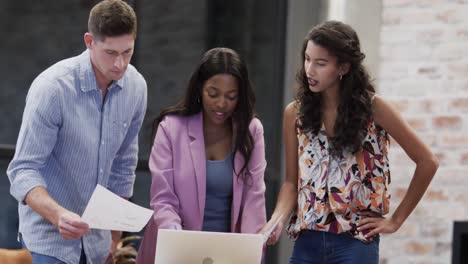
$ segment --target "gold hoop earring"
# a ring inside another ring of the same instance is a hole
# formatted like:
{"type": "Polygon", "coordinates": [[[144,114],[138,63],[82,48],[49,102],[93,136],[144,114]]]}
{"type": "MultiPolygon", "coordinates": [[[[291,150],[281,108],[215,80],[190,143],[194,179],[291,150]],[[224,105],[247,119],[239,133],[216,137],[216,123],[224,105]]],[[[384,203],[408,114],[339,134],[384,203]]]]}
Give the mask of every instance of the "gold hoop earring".
{"type": "Polygon", "coordinates": [[[343,75],[339,75],[339,80],[341,81],[343,77],[343,75]]]}

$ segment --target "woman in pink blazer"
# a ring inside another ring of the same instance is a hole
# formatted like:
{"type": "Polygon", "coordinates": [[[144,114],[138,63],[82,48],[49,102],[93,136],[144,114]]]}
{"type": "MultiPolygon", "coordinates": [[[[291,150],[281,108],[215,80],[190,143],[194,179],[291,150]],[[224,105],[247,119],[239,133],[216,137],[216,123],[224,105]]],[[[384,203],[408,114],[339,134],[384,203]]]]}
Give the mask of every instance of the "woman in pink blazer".
{"type": "Polygon", "coordinates": [[[258,233],[266,222],[264,172],[266,167],[264,141],[262,124],[254,115],[255,97],[250,83],[246,66],[235,51],[225,48],[216,48],[206,52],[202,60],[192,75],[184,99],[174,106],[164,109],[155,121],[156,134],[149,162],[150,171],[152,175],[151,200],[150,204],[154,212],[153,218],[148,224],[139,250],[137,263],[153,264],[157,240],[158,229],[172,229],[195,230],[247,233],[258,233]]]}

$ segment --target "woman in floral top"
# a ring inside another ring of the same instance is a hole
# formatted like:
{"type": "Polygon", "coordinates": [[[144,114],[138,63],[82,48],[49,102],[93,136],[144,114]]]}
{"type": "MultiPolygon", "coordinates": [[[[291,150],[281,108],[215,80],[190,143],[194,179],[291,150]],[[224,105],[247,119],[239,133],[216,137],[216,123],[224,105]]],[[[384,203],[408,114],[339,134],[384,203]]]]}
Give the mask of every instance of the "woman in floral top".
{"type": "Polygon", "coordinates": [[[303,263],[378,263],[379,234],[396,232],[415,207],[428,187],[438,167],[438,162],[435,156],[391,105],[375,93],[367,72],[362,63],[365,56],[360,50],[359,40],[355,31],[349,26],[340,22],[328,21],[313,28],[306,36],[301,53],[303,65],[297,75],[299,86],[296,100],[289,104],[284,111],[284,134],[286,150],[286,177],[281,189],[275,211],[263,230],[268,230],[279,219],[279,223],[270,236],[267,243],[274,244],[278,240],[282,229],[288,220],[287,231],[295,241],[293,253],[290,260],[290,264],[303,263]],[[390,134],[417,165],[407,193],[392,215],[388,215],[390,195],[388,188],[391,181],[387,151],[390,134]]]}

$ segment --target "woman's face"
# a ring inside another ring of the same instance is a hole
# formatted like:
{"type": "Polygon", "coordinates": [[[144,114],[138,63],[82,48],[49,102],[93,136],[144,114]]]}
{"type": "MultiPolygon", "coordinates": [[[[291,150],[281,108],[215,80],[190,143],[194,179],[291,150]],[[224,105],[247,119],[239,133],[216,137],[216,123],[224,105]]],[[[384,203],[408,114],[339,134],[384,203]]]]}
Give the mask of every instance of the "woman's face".
{"type": "Polygon", "coordinates": [[[235,109],[238,101],[238,86],[237,79],[233,76],[229,74],[216,74],[204,82],[202,89],[202,101],[204,118],[205,122],[209,122],[217,125],[224,124],[229,117],[231,116],[235,109]]]}
{"type": "Polygon", "coordinates": [[[311,91],[316,93],[325,91],[329,89],[338,89],[340,76],[341,75],[345,74],[342,67],[338,64],[336,57],[332,55],[324,48],[318,45],[311,41],[308,41],[307,46],[305,50],[304,57],[304,68],[308,83],[311,91]]]}

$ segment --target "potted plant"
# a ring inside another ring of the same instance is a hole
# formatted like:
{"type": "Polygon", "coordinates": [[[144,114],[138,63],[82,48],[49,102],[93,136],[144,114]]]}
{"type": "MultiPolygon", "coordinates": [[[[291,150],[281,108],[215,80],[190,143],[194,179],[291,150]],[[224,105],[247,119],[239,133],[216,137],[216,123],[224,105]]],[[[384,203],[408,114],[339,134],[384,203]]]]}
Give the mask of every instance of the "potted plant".
{"type": "Polygon", "coordinates": [[[137,252],[136,247],[136,243],[140,241],[141,240],[141,236],[133,235],[135,236],[130,236],[120,239],[118,243],[114,254],[114,258],[115,264],[132,264],[136,263],[137,252]]]}

